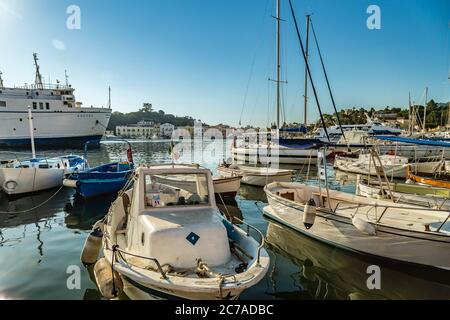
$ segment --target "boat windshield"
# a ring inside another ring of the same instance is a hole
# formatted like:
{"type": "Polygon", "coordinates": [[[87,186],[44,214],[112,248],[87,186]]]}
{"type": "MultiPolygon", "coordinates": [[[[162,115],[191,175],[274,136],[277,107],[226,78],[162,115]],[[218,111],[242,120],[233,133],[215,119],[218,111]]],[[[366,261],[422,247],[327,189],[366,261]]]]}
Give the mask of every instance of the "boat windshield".
{"type": "Polygon", "coordinates": [[[210,204],[207,175],[203,174],[190,173],[188,174],[169,174],[145,175],[145,206],[151,208],[160,208],[178,206],[194,206],[199,205],[204,206],[210,204]]]}

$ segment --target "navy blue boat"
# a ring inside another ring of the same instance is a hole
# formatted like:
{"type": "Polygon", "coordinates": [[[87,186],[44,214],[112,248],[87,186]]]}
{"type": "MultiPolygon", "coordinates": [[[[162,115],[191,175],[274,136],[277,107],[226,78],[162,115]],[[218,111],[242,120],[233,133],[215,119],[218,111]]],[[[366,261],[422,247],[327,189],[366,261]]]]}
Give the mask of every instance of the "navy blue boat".
{"type": "MultiPolygon", "coordinates": [[[[133,159],[131,146],[130,144],[127,152],[128,162],[115,162],[88,169],[82,172],[76,173],[64,180],[64,186],[74,188],[76,189],[77,194],[86,199],[95,197],[106,194],[117,192],[125,187],[127,183],[134,171],[133,159]]],[[[87,150],[87,143],[84,149],[87,150]]]]}
{"type": "Polygon", "coordinates": [[[68,187],[72,187],[76,189],[77,193],[85,199],[116,192],[124,188],[126,184],[133,172],[133,164],[128,162],[124,163],[116,162],[99,166],[80,173],[74,174],[68,179],[64,179],[64,185],[68,187]]]}

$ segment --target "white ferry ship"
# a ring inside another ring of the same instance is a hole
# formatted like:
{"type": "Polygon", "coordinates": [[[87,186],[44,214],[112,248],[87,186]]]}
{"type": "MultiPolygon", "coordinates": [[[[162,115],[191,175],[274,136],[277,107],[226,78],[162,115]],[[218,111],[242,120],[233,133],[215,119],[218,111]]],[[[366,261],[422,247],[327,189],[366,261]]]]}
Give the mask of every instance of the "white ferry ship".
{"type": "Polygon", "coordinates": [[[28,105],[32,110],[33,116],[35,143],[37,148],[78,148],[84,146],[86,141],[91,141],[91,145],[98,145],[104,134],[111,116],[111,110],[109,106],[105,108],[83,107],[81,102],[77,102],[74,95],[74,89],[69,83],[66,75],[66,85],[52,85],[43,83],[38,62],[37,54],[33,54],[36,70],[35,84],[12,88],[4,87],[3,80],[0,72],[0,147],[7,148],[27,148],[31,145],[28,117],[28,105]]]}

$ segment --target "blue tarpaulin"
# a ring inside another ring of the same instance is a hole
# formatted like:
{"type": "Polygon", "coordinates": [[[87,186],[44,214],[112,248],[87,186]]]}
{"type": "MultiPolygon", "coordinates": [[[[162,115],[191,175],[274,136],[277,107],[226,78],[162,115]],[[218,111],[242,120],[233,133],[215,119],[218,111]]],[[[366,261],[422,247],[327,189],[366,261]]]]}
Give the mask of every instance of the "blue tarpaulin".
{"type": "Polygon", "coordinates": [[[450,148],[450,143],[439,141],[413,139],[401,137],[383,136],[377,136],[376,138],[380,140],[405,143],[409,144],[413,144],[431,146],[442,147],[446,147],[450,148]]]}

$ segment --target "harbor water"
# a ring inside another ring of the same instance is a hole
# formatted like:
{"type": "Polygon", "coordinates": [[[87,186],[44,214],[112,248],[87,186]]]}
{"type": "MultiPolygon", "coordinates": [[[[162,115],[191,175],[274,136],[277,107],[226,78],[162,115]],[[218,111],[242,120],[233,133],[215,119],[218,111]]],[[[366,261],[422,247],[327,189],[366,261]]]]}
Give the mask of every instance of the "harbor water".
{"type": "MultiPolygon", "coordinates": [[[[244,218],[246,222],[258,228],[266,236],[266,244],[271,260],[271,266],[264,280],[242,294],[241,299],[450,299],[450,286],[426,273],[419,273],[406,267],[374,260],[320,243],[263,217],[262,212],[266,199],[262,189],[243,185],[234,205],[226,207],[230,213],[244,218]],[[380,268],[381,289],[372,289],[369,284],[371,274],[367,268],[374,265],[380,268]]],[[[0,299],[102,299],[91,274],[81,263],[80,256],[84,242],[93,224],[106,214],[114,196],[108,196],[85,202],[75,197],[72,189],[51,190],[18,199],[10,200],[1,194],[0,204],[0,299]]],[[[169,152],[170,143],[162,141],[132,142],[135,163],[166,163],[172,161],[169,152]]],[[[106,142],[98,149],[88,151],[88,159],[91,166],[125,158],[125,147],[122,143],[106,142]]],[[[336,175],[329,166],[330,188],[352,193],[355,187],[351,176],[346,174],[336,175]]],[[[315,184],[316,171],[300,165],[294,180],[315,184]]],[[[0,159],[11,159],[22,155],[4,151],[0,153],[0,159]]],[[[57,150],[44,153],[49,156],[67,154],[72,150],[57,150]]],[[[214,171],[218,163],[201,163],[214,171]]],[[[78,155],[81,151],[72,151],[78,155]]]]}

